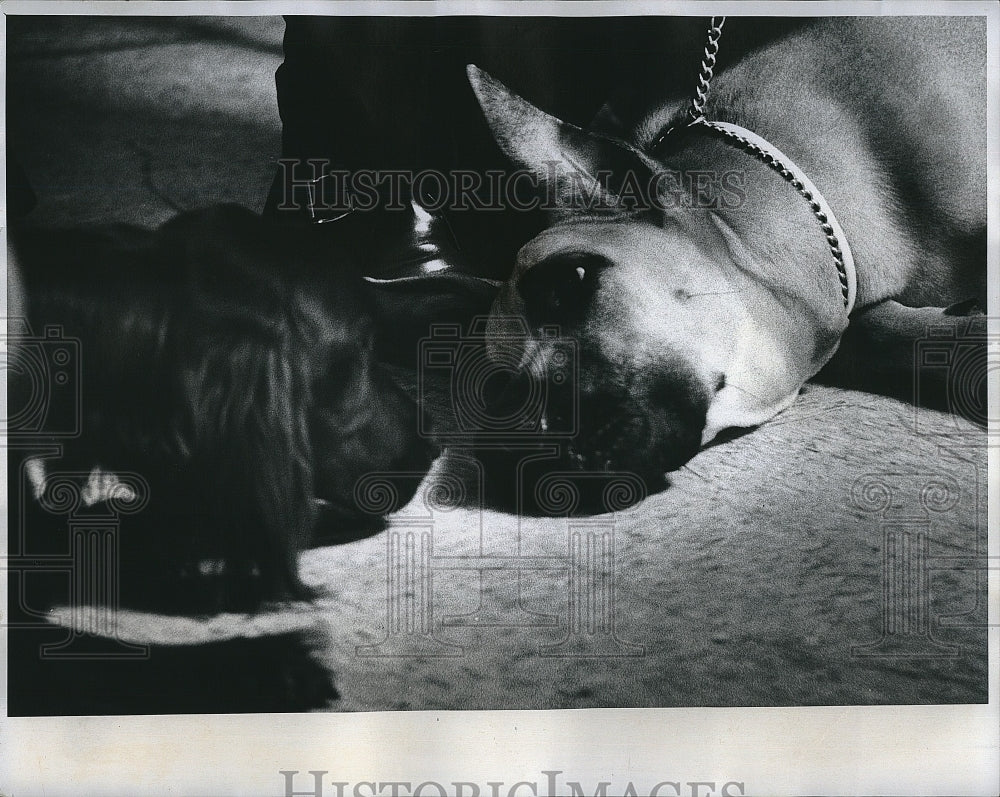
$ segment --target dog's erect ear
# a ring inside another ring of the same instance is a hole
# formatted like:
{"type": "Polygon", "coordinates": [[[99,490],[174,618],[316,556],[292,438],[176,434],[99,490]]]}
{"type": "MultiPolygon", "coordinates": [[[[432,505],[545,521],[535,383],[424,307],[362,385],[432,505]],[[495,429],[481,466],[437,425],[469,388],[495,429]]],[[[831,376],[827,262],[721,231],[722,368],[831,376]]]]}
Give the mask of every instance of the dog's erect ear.
{"type": "Polygon", "coordinates": [[[618,206],[620,194],[636,192],[637,186],[648,186],[649,168],[639,155],[623,143],[591,133],[543,112],[471,63],[467,68],[468,77],[496,141],[504,152],[516,165],[533,173],[546,193],[560,206],[585,204],[589,207],[610,208],[618,206]]]}

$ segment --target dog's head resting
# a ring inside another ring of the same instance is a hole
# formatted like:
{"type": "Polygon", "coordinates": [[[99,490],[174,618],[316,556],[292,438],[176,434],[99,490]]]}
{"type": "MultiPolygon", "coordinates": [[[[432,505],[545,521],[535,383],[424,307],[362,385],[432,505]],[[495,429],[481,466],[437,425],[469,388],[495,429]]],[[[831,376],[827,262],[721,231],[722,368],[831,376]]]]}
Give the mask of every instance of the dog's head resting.
{"type": "Polygon", "coordinates": [[[542,112],[472,65],[469,78],[497,142],[515,164],[534,176],[550,212],[549,226],[520,249],[511,277],[502,288],[491,313],[494,347],[516,345],[518,352],[503,351],[504,360],[519,359],[525,371],[539,373],[552,355],[551,335],[533,334],[521,342],[500,333],[504,316],[522,316],[532,331],[554,326],[577,343],[579,360],[578,379],[546,411],[577,411],[579,433],[571,444],[576,467],[626,469],[649,474],[677,469],[724,428],[756,426],[791,404],[802,385],[833,355],[847,321],[829,252],[805,203],[776,174],[722,142],[698,132],[681,133],[665,154],[636,133],[619,140],[593,134],[542,112]]]}

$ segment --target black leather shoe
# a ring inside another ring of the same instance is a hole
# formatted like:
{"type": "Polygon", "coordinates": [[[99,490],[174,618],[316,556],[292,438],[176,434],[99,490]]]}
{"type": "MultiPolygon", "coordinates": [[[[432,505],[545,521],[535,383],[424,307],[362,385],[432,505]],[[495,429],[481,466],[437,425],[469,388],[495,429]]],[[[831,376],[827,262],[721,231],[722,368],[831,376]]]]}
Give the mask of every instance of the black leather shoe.
{"type": "Polygon", "coordinates": [[[326,196],[323,209],[308,206],[309,192],[301,193],[293,207],[284,210],[278,200],[283,190],[280,173],[274,181],[264,215],[283,223],[309,225],[336,239],[339,243],[350,242],[359,270],[371,287],[377,310],[379,325],[377,343],[380,360],[415,367],[420,340],[428,336],[435,324],[457,324],[465,331],[474,317],[487,315],[501,281],[480,276],[482,272],[462,249],[446,216],[440,213],[431,213],[407,196],[384,199],[374,208],[364,209],[348,195],[326,196]]]}
{"type": "Polygon", "coordinates": [[[406,211],[380,211],[368,218],[370,239],[373,243],[364,271],[366,280],[372,287],[381,321],[378,340],[380,358],[403,365],[415,365],[420,340],[429,336],[437,324],[456,324],[465,331],[474,317],[488,314],[500,282],[479,276],[470,265],[451,230],[446,216],[429,212],[413,200],[406,211]]]}

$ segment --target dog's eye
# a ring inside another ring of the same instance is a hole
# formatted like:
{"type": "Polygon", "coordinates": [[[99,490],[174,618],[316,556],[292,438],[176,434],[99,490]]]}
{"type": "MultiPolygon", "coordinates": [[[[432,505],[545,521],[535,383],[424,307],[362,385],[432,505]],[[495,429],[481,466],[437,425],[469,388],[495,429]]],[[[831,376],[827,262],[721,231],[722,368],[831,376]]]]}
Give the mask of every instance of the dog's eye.
{"type": "Polygon", "coordinates": [[[567,322],[581,319],[586,316],[588,302],[597,287],[600,274],[611,265],[611,261],[601,255],[593,253],[571,252],[552,256],[540,262],[527,271],[518,283],[518,289],[524,299],[528,318],[541,323],[550,322],[567,322]]]}

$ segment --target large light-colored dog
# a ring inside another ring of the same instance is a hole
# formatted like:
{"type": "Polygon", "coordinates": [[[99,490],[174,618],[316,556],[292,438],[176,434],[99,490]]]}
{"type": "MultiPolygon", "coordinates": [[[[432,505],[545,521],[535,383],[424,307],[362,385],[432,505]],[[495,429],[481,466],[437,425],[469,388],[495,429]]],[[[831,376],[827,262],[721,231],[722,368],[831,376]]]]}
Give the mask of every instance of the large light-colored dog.
{"type": "MultiPolygon", "coordinates": [[[[931,324],[962,325],[968,320],[944,312],[947,305],[985,296],[986,184],[985,21],[971,18],[830,18],[754,53],[713,79],[704,118],[739,125],[763,139],[778,164],[705,124],[690,125],[684,98],[660,102],[647,117],[625,128],[609,115],[587,132],[537,109],[473,66],[469,77],[496,139],[512,161],[534,174],[554,207],[550,226],[523,247],[493,309],[495,348],[504,337],[500,317],[522,314],[534,331],[555,324],[578,345],[579,374],[565,409],[553,404],[548,413],[580,413],[570,453],[578,467],[663,471],[676,468],[725,428],[760,425],[793,402],[801,387],[840,351],[841,371],[868,388],[912,382],[914,343],[931,324]],[[801,180],[812,181],[825,216],[802,195],[801,180]],[[840,274],[836,249],[853,254],[854,274],[840,274]],[[651,203],[637,203],[638,185],[653,186],[651,203]]],[[[551,337],[538,332],[523,340],[506,339],[527,371],[545,370],[554,351],[551,337]]]]}

